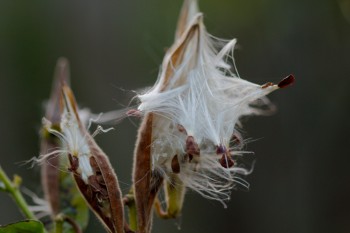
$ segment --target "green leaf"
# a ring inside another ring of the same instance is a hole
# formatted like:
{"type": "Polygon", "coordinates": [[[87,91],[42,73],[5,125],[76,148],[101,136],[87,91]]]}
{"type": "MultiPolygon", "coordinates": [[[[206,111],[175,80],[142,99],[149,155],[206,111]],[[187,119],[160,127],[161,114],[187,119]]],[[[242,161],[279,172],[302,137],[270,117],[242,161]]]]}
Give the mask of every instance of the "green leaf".
{"type": "Polygon", "coordinates": [[[21,221],[16,223],[12,223],[4,226],[0,226],[0,233],[44,233],[44,227],[42,223],[38,221],[32,220],[24,220],[26,221],[21,221]]]}

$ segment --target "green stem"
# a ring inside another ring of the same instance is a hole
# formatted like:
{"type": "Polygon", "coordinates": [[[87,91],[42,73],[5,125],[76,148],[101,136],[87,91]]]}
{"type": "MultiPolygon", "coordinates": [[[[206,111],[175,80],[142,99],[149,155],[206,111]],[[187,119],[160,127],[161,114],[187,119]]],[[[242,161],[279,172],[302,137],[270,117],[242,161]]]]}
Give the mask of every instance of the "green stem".
{"type": "Polygon", "coordinates": [[[62,215],[58,215],[55,219],[55,233],[63,233],[63,226],[64,220],[62,215]]]}
{"type": "Polygon", "coordinates": [[[129,193],[130,194],[127,194],[125,198],[126,202],[125,204],[128,206],[128,212],[129,222],[129,226],[132,231],[136,231],[137,229],[137,215],[136,204],[134,198],[133,190],[131,189],[129,193]]]}
{"type": "Polygon", "coordinates": [[[37,220],[37,219],[34,215],[29,209],[28,205],[19,190],[20,179],[19,177],[14,179],[14,181],[11,181],[8,177],[0,165],[0,181],[3,182],[4,186],[4,190],[9,193],[14,200],[25,216],[26,218],[31,219],[37,220]]]}
{"type": "Polygon", "coordinates": [[[65,222],[71,225],[73,232],[78,233],[82,233],[82,230],[81,230],[79,225],[75,222],[75,220],[68,216],[63,214],[64,213],[61,213],[57,215],[54,220],[55,224],[55,233],[62,233],[67,231],[66,227],[64,227],[64,224],[65,222]]]}
{"type": "Polygon", "coordinates": [[[137,221],[136,219],[137,215],[135,203],[131,204],[133,205],[129,205],[129,226],[131,230],[136,231],[137,229],[137,221]]]}

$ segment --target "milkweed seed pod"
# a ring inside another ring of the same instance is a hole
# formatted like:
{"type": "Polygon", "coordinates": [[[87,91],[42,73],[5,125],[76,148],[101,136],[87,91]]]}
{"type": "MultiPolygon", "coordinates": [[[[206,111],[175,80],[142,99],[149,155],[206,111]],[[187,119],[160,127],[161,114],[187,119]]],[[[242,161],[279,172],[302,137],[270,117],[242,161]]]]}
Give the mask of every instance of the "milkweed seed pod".
{"type": "MultiPolygon", "coordinates": [[[[163,180],[170,184],[174,182],[174,175],[180,184],[197,192],[207,198],[217,200],[223,203],[230,198],[230,192],[235,185],[249,186],[238,174],[248,175],[251,170],[243,167],[238,163],[239,159],[245,152],[240,150],[243,142],[239,132],[240,120],[242,116],[265,114],[270,105],[266,95],[278,89],[285,87],[294,82],[294,77],[290,75],[277,84],[269,83],[262,85],[255,84],[240,78],[234,65],[233,54],[236,39],[226,41],[214,37],[208,34],[204,25],[202,14],[197,11],[196,0],[186,0],[180,18],[174,44],[165,55],[159,77],[155,85],[145,93],[138,95],[140,102],[138,109],[144,116],[143,122],[140,128],[136,152],[134,172],[134,182],[147,183],[148,189],[139,188],[140,193],[149,194],[152,190],[158,190],[163,180]],[[143,172],[138,174],[140,166],[145,166],[143,172]],[[141,179],[144,174],[148,174],[149,179],[141,179]],[[157,184],[156,189],[151,184],[157,184]],[[143,158],[140,154],[147,155],[143,158]]],[[[142,198],[136,199],[139,194],[135,184],[136,203],[147,203],[145,207],[149,208],[147,201],[154,203],[151,199],[142,198]]]]}
{"type": "MultiPolygon", "coordinates": [[[[62,168],[68,164],[68,160],[66,156],[60,156],[60,152],[56,149],[60,147],[60,141],[55,135],[50,133],[47,127],[47,122],[50,122],[50,127],[60,132],[60,126],[62,102],[61,103],[62,93],[62,83],[69,83],[69,66],[68,61],[64,58],[60,58],[57,62],[51,94],[50,98],[46,104],[45,113],[45,120],[43,120],[43,126],[41,130],[40,145],[40,154],[43,155],[51,154],[41,161],[41,180],[45,198],[48,204],[47,210],[53,222],[57,215],[62,214],[67,218],[69,218],[69,223],[65,222],[63,228],[65,232],[75,232],[74,228],[85,229],[88,223],[89,215],[88,207],[73,181],[73,178],[62,168]]],[[[47,228],[51,228],[53,226],[47,226],[47,228]]]]}
{"type": "Polygon", "coordinates": [[[60,149],[45,155],[42,155],[40,159],[42,161],[48,158],[53,153],[68,157],[69,168],[68,169],[72,174],[77,187],[90,208],[101,221],[107,231],[113,233],[120,232],[124,232],[124,213],[121,193],[116,175],[110,163],[108,158],[92,138],[99,133],[108,131],[99,126],[92,136],[91,136],[80,119],[79,111],[75,99],[71,90],[66,84],[61,83],[61,102],[63,107],[61,111],[60,130],[55,129],[50,121],[44,119],[46,128],[50,134],[54,135],[60,139],[60,149]]]}
{"type": "MultiPolygon", "coordinates": [[[[80,191],[85,198],[91,209],[101,221],[109,232],[113,233],[118,232],[120,233],[124,231],[124,214],[121,193],[116,175],[107,157],[84,127],[79,117],[76,103],[72,92],[68,86],[64,85],[62,89],[63,94],[64,108],[61,121],[61,131],[62,129],[61,139],[66,149],[70,165],[69,169],[73,174],[76,183],[80,191]]],[[[102,128],[97,129],[102,131],[102,128]]]]}

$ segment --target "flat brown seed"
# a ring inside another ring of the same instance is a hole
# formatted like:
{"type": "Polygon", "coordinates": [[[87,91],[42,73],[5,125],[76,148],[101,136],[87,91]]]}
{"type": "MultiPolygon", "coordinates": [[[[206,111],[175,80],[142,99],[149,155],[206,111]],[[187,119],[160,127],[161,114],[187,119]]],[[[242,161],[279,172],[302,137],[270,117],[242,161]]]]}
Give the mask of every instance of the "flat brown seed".
{"type": "Polygon", "coordinates": [[[226,168],[230,168],[234,165],[234,161],[225,154],[224,153],[219,161],[222,167],[226,168]]]}
{"type": "Polygon", "coordinates": [[[179,124],[178,123],[177,127],[179,131],[179,132],[183,133],[187,135],[187,132],[185,128],[183,127],[185,126],[183,126],[179,124]]]}
{"type": "Polygon", "coordinates": [[[295,81],[295,77],[291,74],[285,78],[278,83],[278,87],[280,88],[284,88],[294,83],[295,81]]]}
{"type": "Polygon", "coordinates": [[[70,162],[71,167],[67,169],[70,171],[74,173],[75,173],[79,166],[79,161],[77,157],[75,156],[70,155],[72,154],[68,154],[68,158],[70,162]]]}
{"type": "MultiPolygon", "coordinates": [[[[231,142],[236,148],[241,149],[242,149],[244,145],[243,143],[243,139],[239,133],[237,131],[235,134],[234,132],[231,138],[231,142]]],[[[229,151],[231,151],[230,149],[229,151]]]]}
{"type": "Polygon", "coordinates": [[[173,172],[174,173],[178,174],[180,171],[180,165],[178,159],[178,155],[175,155],[172,160],[171,163],[171,168],[173,172]]]}
{"type": "Polygon", "coordinates": [[[186,150],[187,154],[192,155],[192,156],[195,155],[200,155],[200,150],[197,143],[195,141],[193,137],[194,136],[188,136],[186,140],[186,150]]]}
{"type": "Polygon", "coordinates": [[[221,145],[219,145],[218,147],[217,145],[216,152],[217,155],[224,154],[225,154],[227,150],[225,146],[221,145]]]}

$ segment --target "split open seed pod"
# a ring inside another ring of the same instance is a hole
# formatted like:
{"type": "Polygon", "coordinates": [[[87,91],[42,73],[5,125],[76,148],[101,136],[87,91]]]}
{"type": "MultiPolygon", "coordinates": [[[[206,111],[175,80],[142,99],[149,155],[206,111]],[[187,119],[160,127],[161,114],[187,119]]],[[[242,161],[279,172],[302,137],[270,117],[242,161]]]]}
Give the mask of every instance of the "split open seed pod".
{"type": "MultiPolygon", "coordinates": [[[[75,232],[75,227],[83,230],[86,228],[89,218],[89,210],[83,198],[77,188],[72,177],[67,172],[63,170],[63,167],[67,165],[68,161],[67,156],[61,156],[61,152],[56,150],[61,146],[59,138],[49,132],[52,128],[60,132],[60,127],[62,104],[62,83],[69,83],[69,66],[68,62],[64,57],[57,60],[52,89],[50,98],[46,104],[45,109],[45,119],[43,122],[43,126],[40,132],[40,151],[41,155],[51,154],[45,157],[41,163],[41,180],[45,198],[49,205],[49,211],[53,222],[58,214],[62,214],[70,221],[64,223],[63,228],[65,232],[75,232]],[[50,122],[49,129],[47,123],[50,122]]],[[[51,229],[52,225],[46,227],[51,229]]]]}
{"type": "MultiPolygon", "coordinates": [[[[181,14],[174,44],[165,54],[160,75],[155,85],[148,92],[138,95],[140,102],[138,109],[145,116],[140,128],[138,141],[136,145],[134,175],[136,203],[140,213],[138,220],[144,225],[149,226],[151,221],[150,206],[154,201],[154,193],[166,180],[166,191],[169,189],[175,175],[180,184],[199,193],[204,197],[218,201],[225,205],[225,201],[229,200],[231,190],[238,185],[247,188],[250,186],[239,175],[248,175],[252,170],[240,165],[240,159],[247,151],[241,151],[243,141],[239,142],[234,138],[239,138],[240,120],[243,116],[265,114],[271,112],[271,104],[265,96],[274,91],[287,86],[294,82],[294,77],[290,75],[278,84],[268,83],[261,85],[255,84],[240,78],[234,64],[233,51],[237,39],[227,40],[222,40],[209,35],[204,26],[202,13],[197,13],[196,0],[186,0],[181,14]]],[[[183,199],[173,199],[178,201],[178,206],[182,205],[183,199]]],[[[178,192],[177,197],[182,197],[178,192]]]]}
{"type": "Polygon", "coordinates": [[[64,106],[61,118],[61,139],[64,143],[70,166],[69,169],[72,173],[77,186],[79,190],[84,197],[90,208],[101,221],[108,232],[115,233],[120,233],[124,232],[124,214],[121,193],[116,175],[110,163],[108,158],[96,143],[92,137],[82,124],[78,114],[78,108],[75,99],[71,90],[67,85],[62,85],[62,100],[64,106]]]}

